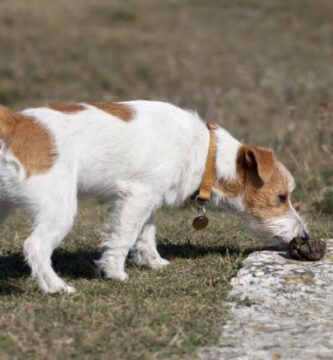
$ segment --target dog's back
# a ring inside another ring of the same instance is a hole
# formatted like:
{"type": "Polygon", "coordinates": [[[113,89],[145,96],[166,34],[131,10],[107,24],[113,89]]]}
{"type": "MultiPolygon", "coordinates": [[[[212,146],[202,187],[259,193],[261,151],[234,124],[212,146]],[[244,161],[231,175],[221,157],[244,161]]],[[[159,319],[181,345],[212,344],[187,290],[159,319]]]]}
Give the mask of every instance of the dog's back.
{"type": "Polygon", "coordinates": [[[114,104],[110,103],[80,104],[68,106],[58,104],[45,107],[24,110],[24,114],[34,118],[45,126],[53,137],[57,154],[55,167],[65,167],[66,175],[70,170],[77,179],[79,191],[100,193],[104,195],[116,193],[129,182],[144,183],[163,196],[166,202],[182,201],[188,194],[185,187],[194,188],[190,180],[186,176],[192,168],[204,162],[206,142],[208,142],[206,126],[196,114],[181,109],[167,103],[146,101],[134,101],[114,104]],[[172,188],[179,190],[177,194],[169,194],[172,188]],[[184,186],[178,186],[182,181],[184,186]]]}

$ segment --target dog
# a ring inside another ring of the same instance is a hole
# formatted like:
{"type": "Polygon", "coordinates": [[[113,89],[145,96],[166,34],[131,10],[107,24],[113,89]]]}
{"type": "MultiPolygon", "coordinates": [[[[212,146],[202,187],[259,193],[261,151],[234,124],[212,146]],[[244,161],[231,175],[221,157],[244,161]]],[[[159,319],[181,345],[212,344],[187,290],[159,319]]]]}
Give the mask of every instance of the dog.
{"type": "MultiPolygon", "coordinates": [[[[242,144],[219,125],[208,126],[197,113],[185,110],[168,103],[141,100],[115,103],[50,103],[44,106],[26,109],[21,112],[14,112],[5,107],[0,107],[0,182],[1,222],[6,218],[12,208],[23,205],[32,218],[32,232],[23,245],[24,256],[39,287],[45,293],[67,292],[72,293],[76,290],[64,282],[52,268],[51,255],[55,248],[59,246],[71,228],[77,211],[77,193],[91,193],[114,202],[115,208],[111,216],[111,227],[103,242],[104,251],[97,263],[99,271],[107,277],[124,281],[128,278],[124,268],[127,255],[132,251],[134,264],[159,270],[170,263],[159,255],[155,242],[156,228],[153,221],[153,212],[162,205],[175,206],[194,196],[200,209],[208,201],[217,208],[230,207],[243,217],[250,228],[261,236],[276,238],[283,242],[288,242],[296,237],[308,240],[308,232],[305,223],[293,207],[290,198],[295,186],[293,177],[284,165],[277,160],[271,149],[242,144]]],[[[199,220],[198,228],[203,227],[199,220]]]]}

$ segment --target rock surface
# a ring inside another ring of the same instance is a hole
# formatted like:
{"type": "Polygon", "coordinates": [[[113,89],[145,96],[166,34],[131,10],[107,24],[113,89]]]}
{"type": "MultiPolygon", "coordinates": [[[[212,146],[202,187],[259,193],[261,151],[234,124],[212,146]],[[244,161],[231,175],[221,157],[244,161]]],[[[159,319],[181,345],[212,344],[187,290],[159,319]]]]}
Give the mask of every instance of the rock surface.
{"type": "Polygon", "coordinates": [[[234,318],[221,327],[222,334],[219,347],[202,349],[199,354],[199,359],[240,359],[244,360],[261,359],[289,359],[309,360],[322,359],[333,359],[333,239],[327,241],[327,253],[321,261],[315,262],[302,262],[289,259],[285,252],[263,251],[252,253],[244,262],[243,266],[231,281],[233,288],[230,294],[230,305],[234,318]]]}

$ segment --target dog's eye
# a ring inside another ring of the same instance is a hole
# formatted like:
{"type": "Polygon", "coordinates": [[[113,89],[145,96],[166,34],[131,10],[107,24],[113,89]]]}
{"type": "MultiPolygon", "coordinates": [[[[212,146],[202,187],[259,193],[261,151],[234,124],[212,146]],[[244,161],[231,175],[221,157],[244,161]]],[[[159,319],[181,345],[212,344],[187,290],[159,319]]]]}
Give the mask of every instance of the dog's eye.
{"type": "Polygon", "coordinates": [[[287,194],[279,194],[278,197],[279,203],[284,204],[287,202],[288,196],[287,194]]]}

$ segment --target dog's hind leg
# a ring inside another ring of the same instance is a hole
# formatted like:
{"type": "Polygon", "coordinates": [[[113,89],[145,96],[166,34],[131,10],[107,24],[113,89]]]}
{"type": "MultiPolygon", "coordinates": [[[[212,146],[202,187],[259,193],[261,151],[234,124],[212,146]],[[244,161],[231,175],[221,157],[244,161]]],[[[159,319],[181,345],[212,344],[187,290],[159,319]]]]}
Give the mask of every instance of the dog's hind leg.
{"type": "Polygon", "coordinates": [[[151,216],[145,224],[132,250],[133,258],[134,263],[138,266],[146,266],[152,269],[160,269],[164,267],[169,264],[168,260],[162,258],[159,254],[156,247],[156,227],[151,216]]]}
{"type": "Polygon", "coordinates": [[[152,212],[160,203],[160,198],[147,189],[138,185],[117,201],[115,210],[112,215],[111,232],[106,237],[104,241],[104,252],[100,260],[96,262],[100,271],[106,277],[125,281],[128,277],[124,269],[125,261],[129,251],[133,246],[139,235],[145,223],[150,216],[152,212]]]}
{"type": "Polygon", "coordinates": [[[62,241],[72,227],[77,207],[76,193],[71,193],[67,197],[65,193],[59,193],[55,200],[50,195],[48,198],[46,194],[38,205],[38,210],[34,215],[34,225],[32,233],[26,240],[24,244],[24,252],[25,258],[32,271],[32,275],[36,280],[41,290],[46,293],[55,293],[61,291],[72,293],[76,290],[64,282],[55,272],[52,267],[51,260],[51,256],[53,251],[62,241]]]}

